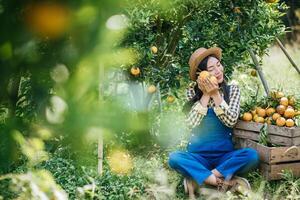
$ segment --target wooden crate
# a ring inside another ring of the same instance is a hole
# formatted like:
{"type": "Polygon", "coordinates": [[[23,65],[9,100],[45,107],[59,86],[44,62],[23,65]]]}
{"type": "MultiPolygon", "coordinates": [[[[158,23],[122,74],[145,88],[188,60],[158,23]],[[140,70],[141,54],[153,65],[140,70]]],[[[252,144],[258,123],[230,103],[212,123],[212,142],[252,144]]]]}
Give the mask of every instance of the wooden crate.
{"type": "Polygon", "coordinates": [[[283,170],[291,170],[293,174],[294,177],[300,177],[300,162],[297,162],[293,163],[285,163],[279,164],[269,165],[265,163],[261,163],[259,167],[262,174],[268,181],[273,180],[278,180],[282,179],[282,174],[281,174],[283,170]]]}
{"type": "MultiPolygon", "coordinates": [[[[290,127],[292,128],[284,127],[280,127],[273,125],[267,125],[268,138],[271,143],[274,144],[284,146],[289,146],[300,145],[300,127],[290,127]]],[[[264,124],[260,123],[252,122],[247,122],[239,120],[234,129],[233,133],[236,137],[254,140],[254,141],[258,141],[259,139],[259,135],[260,131],[264,124]]]]}
{"type": "Polygon", "coordinates": [[[268,147],[258,143],[255,141],[248,139],[239,138],[235,138],[235,142],[237,145],[237,147],[250,147],[257,150],[259,154],[261,163],[259,167],[262,174],[267,180],[277,180],[282,178],[281,176],[282,170],[292,170],[294,177],[300,177],[300,146],[282,147],[268,147]]]}

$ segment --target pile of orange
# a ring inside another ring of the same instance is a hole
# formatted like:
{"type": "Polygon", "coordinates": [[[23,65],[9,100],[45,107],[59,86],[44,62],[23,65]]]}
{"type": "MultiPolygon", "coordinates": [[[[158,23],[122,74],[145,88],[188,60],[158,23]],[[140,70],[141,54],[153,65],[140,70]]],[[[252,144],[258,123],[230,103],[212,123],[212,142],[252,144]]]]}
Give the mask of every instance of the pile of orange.
{"type": "Polygon", "coordinates": [[[300,114],[300,110],[297,111],[295,108],[296,101],[295,97],[291,96],[286,97],[283,92],[275,91],[277,92],[271,92],[271,97],[276,103],[271,106],[264,107],[256,106],[248,112],[243,113],[242,117],[241,115],[242,120],[247,121],[253,121],[258,123],[262,123],[273,124],[281,127],[285,126],[287,127],[291,127],[295,126],[295,117],[300,114]]]}

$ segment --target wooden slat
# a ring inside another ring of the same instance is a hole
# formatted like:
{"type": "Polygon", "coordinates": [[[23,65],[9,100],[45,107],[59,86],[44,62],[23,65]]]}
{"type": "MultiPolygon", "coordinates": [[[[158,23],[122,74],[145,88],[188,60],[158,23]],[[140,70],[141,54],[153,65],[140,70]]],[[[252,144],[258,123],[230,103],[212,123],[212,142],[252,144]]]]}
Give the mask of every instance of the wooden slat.
{"type": "Polygon", "coordinates": [[[300,144],[300,137],[295,137],[297,138],[293,138],[292,141],[292,145],[294,145],[299,146],[300,144]]]}
{"type": "Polygon", "coordinates": [[[300,156],[299,151],[300,153],[300,147],[295,147],[295,149],[292,149],[292,147],[286,148],[288,147],[273,147],[272,149],[271,147],[271,151],[270,155],[271,155],[270,159],[270,163],[288,162],[294,161],[298,161],[300,160],[300,156]]]}
{"type": "Polygon", "coordinates": [[[300,162],[295,162],[297,163],[293,163],[277,164],[269,165],[265,163],[261,163],[259,168],[260,168],[261,171],[263,176],[268,180],[277,180],[282,179],[282,174],[281,176],[282,170],[291,170],[293,174],[294,177],[300,177],[300,162]]]}
{"type": "Polygon", "coordinates": [[[261,145],[254,141],[247,139],[238,139],[237,142],[237,144],[238,142],[240,147],[245,148],[249,147],[254,149],[257,150],[258,153],[260,158],[260,161],[263,162],[269,163],[270,161],[270,151],[269,147],[268,147],[261,145]]]}
{"type": "Polygon", "coordinates": [[[253,122],[246,122],[241,120],[240,119],[236,125],[235,124],[235,129],[240,129],[247,130],[255,132],[260,132],[260,130],[263,125],[264,124],[253,122]]]}
{"type": "Polygon", "coordinates": [[[270,163],[271,161],[270,156],[271,158],[271,152],[270,147],[267,147],[256,142],[249,140],[247,140],[247,144],[253,148],[257,150],[257,151],[259,155],[261,163],[262,162],[270,163]],[[249,145],[250,144],[252,145],[249,145]]]}
{"type": "Polygon", "coordinates": [[[270,134],[281,135],[285,137],[299,137],[300,135],[299,127],[290,127],[292,128],[284,127],[280,127],[273,125],[268,125],[268,133],[270,134]]]}
{"type": "Polygon", "coordinates": [[[271,164],[278,163],[296,161],[300,161],[300,146],[288,147],[268,147],[251,140],[247,139],[239,139],[235,141],[238,142],[240,147],[250,147],[257,150],[260,156],[260,160],[263,162],[271,164]]]}
{"type": "Polygon", "coordinates": [[[239,129],[234,129],[233,131],[233,135],[240,138],[255,140],[257,141],[258,139],[258,133],[250,131],[243,130],[239,129]]]}
{"type": "Polygon", "coordinates": [[[294,130],[294,135],[296,136],[300,136],[300,127],[296,127],[294,130]]]}
{"type": "Polygon", "coordinates": [[[271,173],[270,176],[276,178],[281,178],[280,172],[281,174],[282,172],[282,170],[291,170],[293,173],[294,177],[299,177],[300,175],[300,163],[298,162],[296,163],[279,164],[277,165],[270,165],[271,169],[271,171],[270,169],[271,173]]]}
{"type": "Polygon", "coordinates": [[[268,180],[277,180],[282,179],[281,174],[282,170],[292,170],[294,177],[300,177],[300,146],[284,147],[268,147],[251,140],[250,139],[234,138],[236,143],[238,147],[248,147],[256,149],[258,151],[260,158],[260,163],[259,168],[263,176],[268,180]],[[287,163],[291,161],[293,163],[287,163]]]}
{"type": "Polygon", "coordinates": [[[269,165],[265,163],[260,163],[259,166],[259,170],[261,173],[261,175],[268,181],[273,180],[275,180],[271,178],[274,178],[270,176],[271,172],[270,165],[269,165]]]}
{"type": "Polygon", "coordinates": [[[247,139],[245,144],[248,145],[245,147],[250,147],[256,149],[259,155],[260,159],[260,161],[268,163],[270,162],[270,159],[271,155],[270,157],[271,150],[270,152],[270,147],[267,147],[256,142],[251,140],[247,139]]]}
{"type": "Polygon", "coordinates": [[[267,162],[271,164],[275,163],[286,162],[297,160],[299,160],[300,159],[294,156],[295,157],[289,157],[289,155],[291,155],[284,152],[288,149],[286,148],[278,147],[276,148],[269,148],[270,153],[269,162],[267,162]]]}
{"type": "Polygon", "coordinates": [[[286,162],[299,161],[300,161],[300,156],[299,151],[300,153],[300,147],[295,147],[294,149],[290,147],[268,147],[258,143],[251,141],[252,143],[256,143],[256,149],[260,155],[262,161],[271,164],[286,162]]]}
{"type": "MultiPolygon", "coordinates": [[[[234,136],[242,138],[249,139],[257,141],[259,140],[259,133],[250,131],[247,131],[239,129],[234,129],[233,133],[234,135],[234,136]]],[[[269,135],[269,139],[271,143],[279,145],[290,146],[295,145],[293,144],[293,140],[292,138],[275,135],[269,135]]],[[[300,141],[297,140],[296,143],[300,142],[300,141]]]]}
{"type": "MultiPolygon", "coordinates": [[[[285,137],[289,137],[293,138],[296,137],[300,137],[300,127],[289,127],[291,128],[285,127],[279,127],[275,125],[267,125],[267,129],[269,134],[272,135],[277,135],[285,137]]],[[[254,132],[259,132],[263,125],[262,123],[251,122],[247,122],[240,120],[239,120],[235,127],[235,129],[239,129],[246,130],[254,132]]]]}

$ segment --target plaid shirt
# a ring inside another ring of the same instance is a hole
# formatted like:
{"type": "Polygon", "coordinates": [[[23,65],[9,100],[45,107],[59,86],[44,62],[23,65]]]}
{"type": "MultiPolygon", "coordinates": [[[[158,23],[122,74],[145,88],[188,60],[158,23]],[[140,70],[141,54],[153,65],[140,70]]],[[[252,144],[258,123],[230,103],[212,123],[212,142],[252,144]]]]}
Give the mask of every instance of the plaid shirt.
{"type": "MultiPolygon", "coordinates": [[[[236,124],[239,116],[240,108],[240,90],[238,86],[236,85],[230,85],[229,106],[224,99],[223,99],[222,103],[218,106],[215,106],[215,102],[211,99],[209,100],[208,107],[212,107],[217,116],[221,121],[223,124],[231,128],[236,124]]],[[[206,114],[208,108],[201,105],[200,101],[196,101],[198,102],[195,102],[187,116],[186,120],[189,127],[192,128],[200,124],[201,121],[206,114]]],[[[191,100],[195,94],[194,88],[193,88],[196,83],[194,81],[187,89],[187,100],[191,100]]],[[[221,93],[222,98],[224,98],[224,96],[222,90],[220,90],[220,95],[221,93]]]]}

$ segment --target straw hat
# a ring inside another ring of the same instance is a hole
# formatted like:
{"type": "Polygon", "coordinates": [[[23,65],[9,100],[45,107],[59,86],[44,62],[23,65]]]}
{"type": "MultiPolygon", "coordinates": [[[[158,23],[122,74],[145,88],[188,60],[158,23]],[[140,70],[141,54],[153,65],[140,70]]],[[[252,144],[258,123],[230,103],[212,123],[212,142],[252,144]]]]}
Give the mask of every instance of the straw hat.
{"type": "Polygon", "coordinates": [[[191,80],[196,81],[197,76],[196,75],[197,68],[199,64],[200,64],[203,59],[210,55],[213,55],[220,60],[221,60],[222,54],[222,49],[221,49],[217,47],[213,47],[208,49],[204,48],[200,48],[195,51],[194,52],[191,56],[188,63],[189,63],[190,69],[189,73],[191,80]]]}

